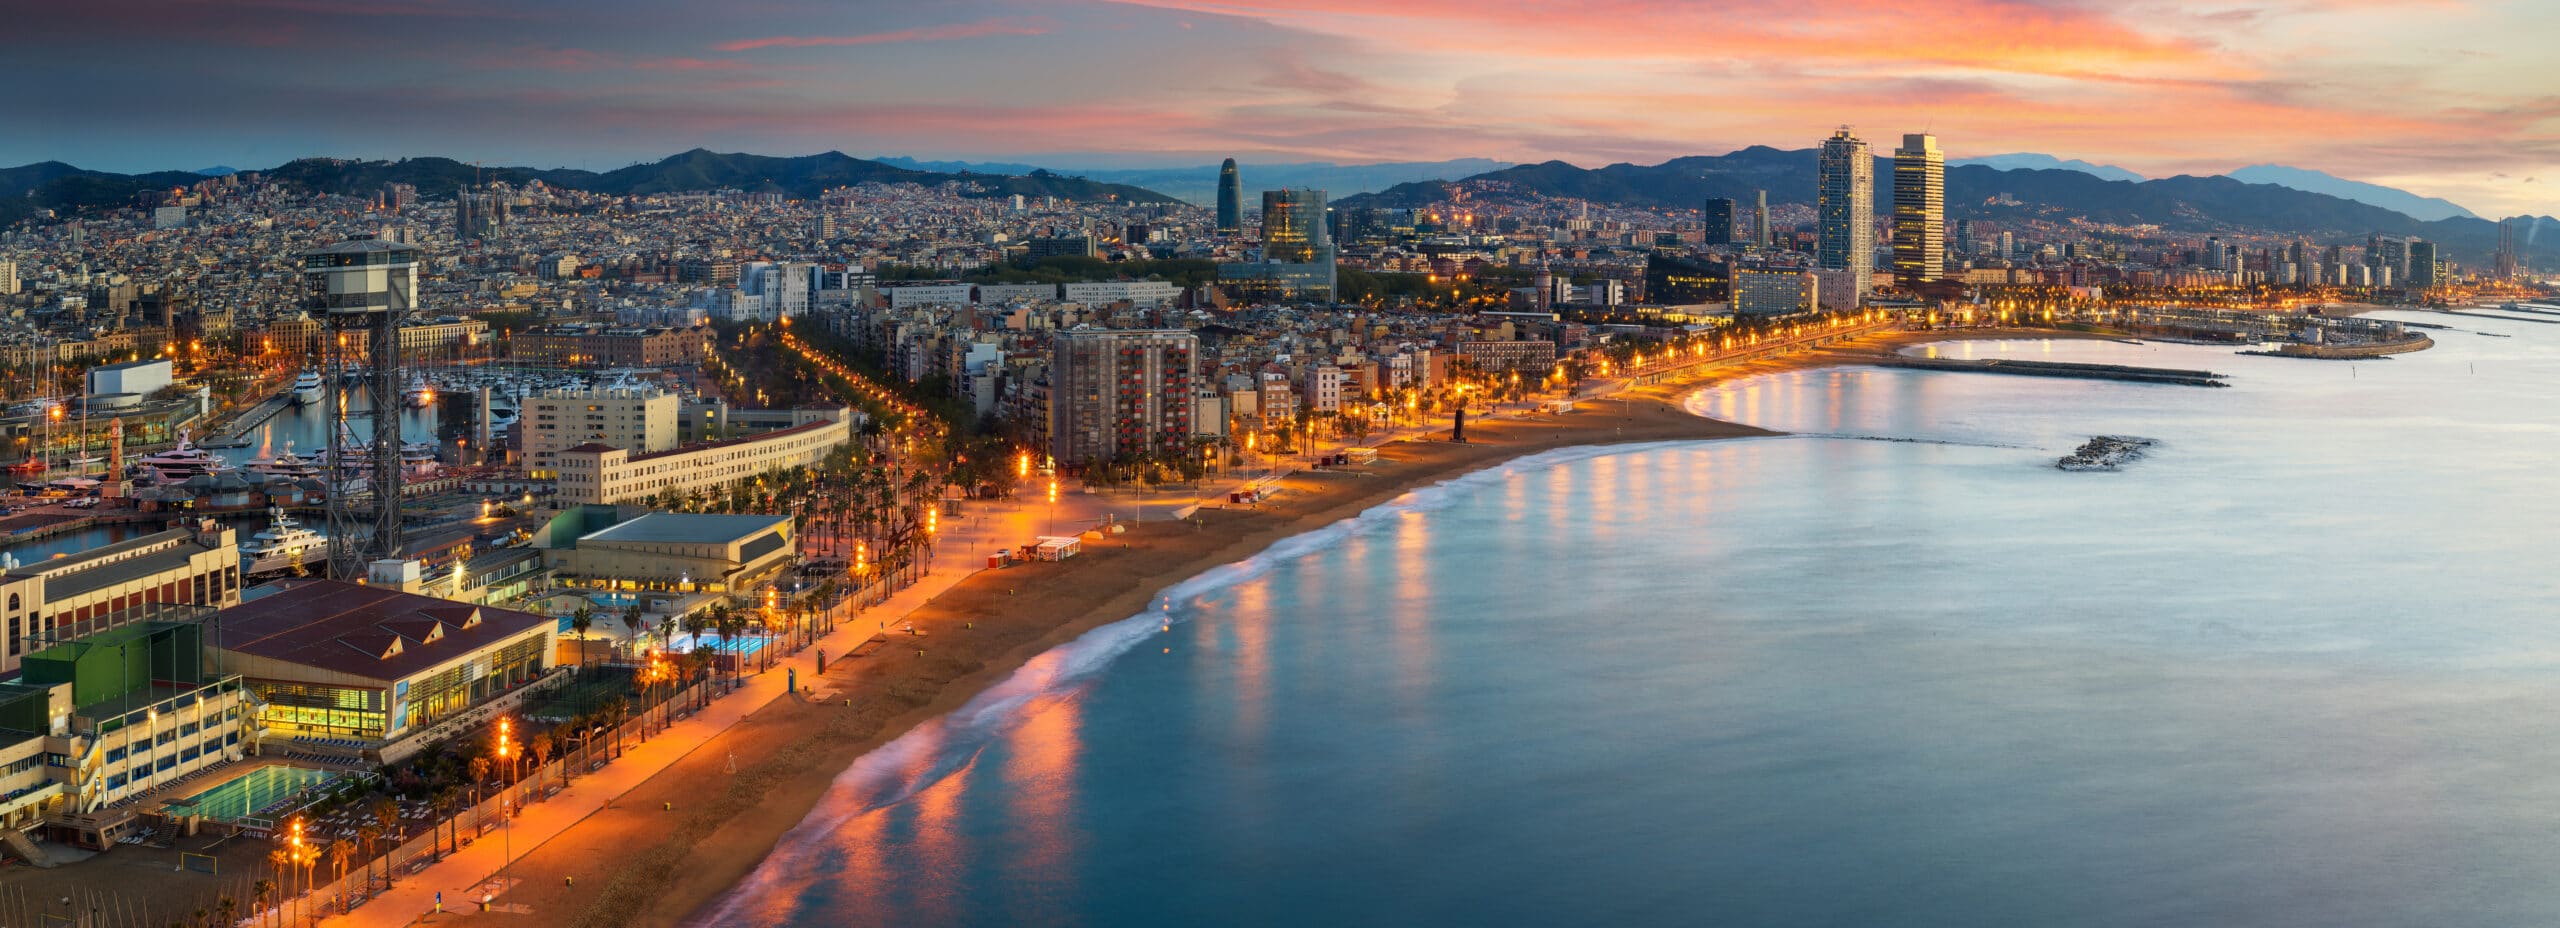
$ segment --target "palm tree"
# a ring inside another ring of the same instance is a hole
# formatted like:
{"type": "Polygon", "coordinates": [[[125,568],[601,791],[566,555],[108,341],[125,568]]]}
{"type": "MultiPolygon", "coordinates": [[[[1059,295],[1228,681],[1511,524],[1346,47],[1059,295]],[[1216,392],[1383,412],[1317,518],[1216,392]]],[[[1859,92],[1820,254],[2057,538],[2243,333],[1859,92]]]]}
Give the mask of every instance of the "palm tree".
{"type": "Polygon", "coordinates": [[[225,895],[218,898],[215,908],[218,916],[218,924],[227,928],[233,928],[237,923],[237,901],[233,896],[225,895]]]}
{"type": "Polygon", "coordinates": [[[586,634],[594,625],[594,613],[591,605],[583,602],[573,614],[570,623],[579,636],[580,666],[581,671],[586,663],[587,651],[586,634]]]}
{"type": "MultiPolygon", "coordinates": [[[[253,898],[253,908],[257,910],[264,910],[266,906],[266,899],[278,888],[275,880],[271,879],[259,879],[252,884],[253,898]]],[[[280,863],[284,856],[283,851],[279,849],[271,853],[271,859],[280,863]]]]}
{"type": "Polygon", "coordinates": [[[530,747],[536,764],[535,777],[535,790],[539,792],[541,784],[541,774],[553,751],[553,741],[549,734],[531,740],[530,747]]]}

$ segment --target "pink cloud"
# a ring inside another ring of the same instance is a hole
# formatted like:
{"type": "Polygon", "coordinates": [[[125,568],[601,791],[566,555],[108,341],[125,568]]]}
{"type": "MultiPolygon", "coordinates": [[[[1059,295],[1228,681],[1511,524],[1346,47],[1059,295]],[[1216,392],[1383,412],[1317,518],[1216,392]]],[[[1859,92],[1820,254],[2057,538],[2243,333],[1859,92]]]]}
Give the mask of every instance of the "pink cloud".
{"type": "Polygon", "coordinates": [[[714,47],[717,51],[736,52],[768,48],[838,47],[965,39],[993,36],[1032,36],[1048,34],[1056,25],[1043,17],[1020,19],[991,18],[971,23],[916,28],[886,32],[839,36],[780,36],[725,42],[714,47]]]}
{"type": "Polygon", "coordinates": [[[745,62],[722,59],[705,59],[686,57],[644,59],[633,62],[630,67],[642,70],[698,71],[717,71],[740,70],[749,67],[745,62]]]}

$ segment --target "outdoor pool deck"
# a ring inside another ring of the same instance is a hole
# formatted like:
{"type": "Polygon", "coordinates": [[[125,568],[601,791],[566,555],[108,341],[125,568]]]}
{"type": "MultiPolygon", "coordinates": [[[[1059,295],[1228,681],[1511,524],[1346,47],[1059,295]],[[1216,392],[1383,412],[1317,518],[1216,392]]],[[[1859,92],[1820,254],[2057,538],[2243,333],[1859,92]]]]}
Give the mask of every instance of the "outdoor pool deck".
{"type": "Polygon", "coordinates": [[[229,824],[251,817],[260,817],[269,808],[304,795],[338,780],[345,772],[276,762],[233,765],[231,774],[185,785],[192,787],[162,801],[169,814],[184,814],[191,809],[209,822],[229,824]]]}

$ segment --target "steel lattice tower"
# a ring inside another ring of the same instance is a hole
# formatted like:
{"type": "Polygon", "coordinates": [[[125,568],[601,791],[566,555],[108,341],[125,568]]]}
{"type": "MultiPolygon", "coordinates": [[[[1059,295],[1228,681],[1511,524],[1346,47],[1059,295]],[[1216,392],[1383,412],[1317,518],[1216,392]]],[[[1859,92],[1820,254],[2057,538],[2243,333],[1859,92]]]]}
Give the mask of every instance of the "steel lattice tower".
{"type": "Polygon", "coordinates": [[[417,248],[374,238],[356,238],[305,253],[304,266],[309,296],[305,306],[323,325],[327,413],[329,424],[327,524],[330,578],[351,581],[364,580],[374,559],[398,557],[402,546],[400,510],[402,384],[399,375],[399,328],[415,304],[417,248]],[[349,427],[350,379],[363,385],[356,391],[370,400],[371,431],[358,445],[349,427]],[[349,471],[344,458],[361,453],[368,465],[363,475],[349,471]]]}

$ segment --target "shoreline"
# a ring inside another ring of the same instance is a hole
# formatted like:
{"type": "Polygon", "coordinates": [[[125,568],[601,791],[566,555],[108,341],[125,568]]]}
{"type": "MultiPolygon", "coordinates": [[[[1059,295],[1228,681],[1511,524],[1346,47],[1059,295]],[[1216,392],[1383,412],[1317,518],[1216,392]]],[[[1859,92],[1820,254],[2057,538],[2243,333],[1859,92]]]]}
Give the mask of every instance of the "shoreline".
{"type": "MultiPolygon", "coordinates": [[[[1687,395],[1724,381],[1772,373],[1858,364],[1925,342],[2014,338],[2105,338],[2076,332],[1974,329],[1883,333],[1835,347],[1695,370],[1669,380],[1583,401],[1577,413],[1469,421],[1469,444],[1404,441],[1383,445],[1380,464],[1292,475],[1276,481],[1285,491],[1256,509],[1203,509],[1198,524],[1147,521],[1067,562],[976,571],[899,620],[925,632],[859,659],[838,658],[818,677],[804,655],[790,660],[817,699],[776,699],[617,800],[521,858],[509,869],[520,881],[499,898],[506,909],[539,914],[547,924],[673,927],[688,924],[740,883],[821,801],[839,775],[858,759],[928,720],[948,715],[1043,652],[1145,610],[1163,589],[1220,566],[1249,558],[1284,539],[1341,521],[1414,490],[1542,451],[1581,446],[1776,436],[1779,432],[1698,416],[1682,406],[1687,395]]],[[[492,920],[474,912],[457,920],[492,920]]]]}

